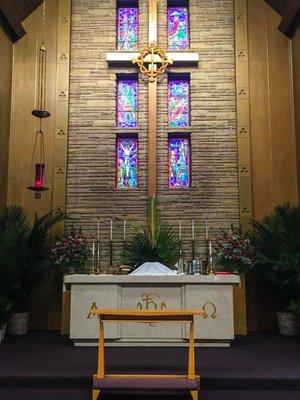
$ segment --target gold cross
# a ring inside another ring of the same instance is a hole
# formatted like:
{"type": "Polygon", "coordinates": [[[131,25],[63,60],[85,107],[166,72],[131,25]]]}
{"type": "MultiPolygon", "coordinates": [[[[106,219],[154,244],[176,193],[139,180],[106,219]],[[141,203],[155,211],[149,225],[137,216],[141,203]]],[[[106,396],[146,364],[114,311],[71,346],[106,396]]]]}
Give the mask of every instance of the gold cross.
{"type": "MultiPolygon", "coordinates": [[[[143,50],[140,54],[136,52],[118,52],[108,53],[106,58],[109,65],[114,66],[130,67],[134,62],[140,71],[149,77],[148,104],[148,198],[155,198],[157,191],[157,80],[156,78],[158,74],[165,73],[168,67],[187,66],[197,66],[199,61],[199,54],[188,51],[168,52],[157,47],[157,0],[149,0],[149,48],[143,50]]],[[[150,220],[153,212],[150,209],[150,220]]]]}

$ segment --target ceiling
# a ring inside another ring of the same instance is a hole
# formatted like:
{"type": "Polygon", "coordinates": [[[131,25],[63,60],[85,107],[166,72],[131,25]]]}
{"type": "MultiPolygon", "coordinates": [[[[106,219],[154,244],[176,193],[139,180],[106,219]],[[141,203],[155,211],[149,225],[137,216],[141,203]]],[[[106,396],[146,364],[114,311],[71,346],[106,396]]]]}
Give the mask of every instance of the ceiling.
{"type": "Polygon", "coordinates": [[[0,0],[0,23],[12,42],[15,42],[25,35],[26,33],[21,23],[42,3],[42,0],[0,0]]]}
{"type": "MultiPolygon", "coordinates": [[[[16,42],[26,34],[26,33],[21,23],[42,3],[42,0],[0,0],[0,23],[12,42],[16,42]]],[[[292,38],[300,23],[300,0],[264,0],[283,17],[278,28],[283,34],[290,38],[292,38]]]]}
{"type": "Polygon", "coordinates": [[[278,28],[283,34],[290,38],[292,38],[296,31],[300,23],[300,0],[264,0],[283,17],[278,28]]]}

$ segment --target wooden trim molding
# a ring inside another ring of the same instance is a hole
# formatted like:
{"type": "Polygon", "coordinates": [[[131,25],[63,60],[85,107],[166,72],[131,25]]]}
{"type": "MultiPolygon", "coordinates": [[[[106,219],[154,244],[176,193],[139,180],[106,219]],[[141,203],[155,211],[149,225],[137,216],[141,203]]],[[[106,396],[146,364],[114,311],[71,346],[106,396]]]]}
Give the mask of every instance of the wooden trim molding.
{"type": "Polygon", "coordinates": [[[249,229],[249,220],[253,217],[252,198],[251,165],[251,143],[250,120],[249,76],[248,55],[248,38],[247,5],[247,0],[235,0],[235,30],[236,86],[237,122],[238,163],[239,189],[239,214],[240,222],[243,228],[249,229]]]}
{"type": "MultiPolygon", "coordinates": [[[[54,157],[53,195],[53,208],[58,208],[65,211],[66,201],[66,189],[67,167],[68,122],[69,106],[69,86],[70,64],[70,46],[71,24],[71,0],[58,0],[58,29],[57,52],[57,68],[56,91],[56,113],[55,134],[54,157]]],[[[63,232],[64,228],[64,224],[59,225],[53,234],[56,235],[63,232]]]]}
{"type": "MultiPolygon", "coordinates": [[[[242,228],[246,230],[249,229],[249,221],[253,217],[252,194],[251,163],[251,142],[250,119],[249,75],[248,52],[248,23],[247,0],[235,0],[235,54],[236,78],[237,135],[238,155],[239,204],[239,218],[242,228]]],[[[244,278],[240,287],[234,289],[234,313],[235,333],[244,335],[247,334],[246,301],[245,284],[244,278]]]]}

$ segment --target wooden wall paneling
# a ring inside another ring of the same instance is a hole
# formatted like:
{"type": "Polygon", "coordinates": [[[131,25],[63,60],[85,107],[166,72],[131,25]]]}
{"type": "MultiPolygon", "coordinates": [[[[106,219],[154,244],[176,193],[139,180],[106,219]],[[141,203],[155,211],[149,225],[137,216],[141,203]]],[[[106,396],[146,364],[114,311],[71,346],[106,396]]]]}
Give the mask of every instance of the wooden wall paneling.
{"type": "MultiPolygon", "coordinates": [[[[47,50],[47,81],[46,106],[52,116],[44,121],[42,127],[45,134],[45,155],[46,159],[45,180],[45,185],[49,187],[50,191],[43,193],[41,200],[36,200],[33,193],[26,188],[34,182],[34,164],[37,159],[32,160],[32,156],[36,132],[39,127],[39,121],[31,115],[31,111],[36,107],[36,86],[38,53],[41,41],[42,6],[40,7],[24,21],[24,27],[28,33],[14,45],[13,77],[12,88],[11,117],[10,150],[9,157],[8,190],[7,200],[8,204],[15,203],[20,204],[32,219],[35,211],[40,215],[49,212],[52,208],[52,196],[54,160],[55,105],[56,92],[53,83],[56,79],[56,54],[57,32],[53,27],[57,22],[57,1],[47,2],[46,44],[47,50]]],[[[31,327],[39,330],[47,327],[47,311],[52,300],[48,295],[48,282],[46,278],[32,295],[30,307],[31,313],[31,327]]]]}
{"type": "Polygon", "coordinates": [[[267,5],[261,0],[253,0],[252,2],[248,2],[249,6],[248,14],[249,28],[248,32],[249,38],[249,62],[250,96],[251,128],[252,183],[253,197],[253,211],[255,219],[260,219],[268,213],[272,208],[273,203],[272,199],[273,195],[272,169],[270,128],[269,101],[269,76],[268,71],[267,32],[267,5]]]}
{"type": "Polygon", "coordinates": [[[9,154],[9,141],[10,125],[11,103],[12,72],[13,52],[13,47],[2,28],[0,28],[0,44],[1,52],[0,75],[0,147],[1,151],[0,164],[0,213],[2,213],[6,207],[7,197],[8,164],[9,154]]]}
{"type": "Polygon", "coordinates": [[[294,120],[293,87],[291,64],[291,50],[290,41],[275,28],[280,20],[280,16],[270,8],[268,7],[267,11],[268,31],[269,78],[270,124],[270,131],[272,160],[273,182],[273,207],[288,201],[296,204],[297,198],[296,162],[294,120]]]}
{"type": "Polygon", "coordinates": [[[292,45],[293,65],[293,85],[294,93],[295,127],[296,146],[297,164],[297,172],[298,194],[298,205],[300,201],[300,111],[299,113],[300,107],[300,30],[299,28],[293,39],[292,45]]]}
{"type": "MultiPolygon", "coordinates": [[[[239,194],[239,216],[242,227],[247,230],[249,227],[249,221],[252,217],[252,202],[251,179],[250,123],[249,112],[249,83],[248,60],[247,12],[247,0],[235,0],[235,52],[236,74],[236,91],[237,113],[237,133],[238,155],[239,194]]],[[[234,304],[235,334],[247,334],[245,280],[242,278],[242,285],[238,288],[234,288],[234,304]]]]}
{"type": "MultiPolygon", "coordinates": [[[[272,211],[274,207],[281,203],[288,201],[295,202],[297,185],[296,179],[295,140],[293,121],[293,96],[291,70],[291,57],[289,40],[281,33],[277,29],[281,17],[262,0],[248,0],[248,17],[250,106],[251,142],[253,208],[253,218],[260,220],[272,211]]],[[[276,304],[274,295],[270,289],[263,287],[250,287],[247,300],[248,314],[248,329],[253,330],[265,330],[275,328],[275,320],[276,304]],[[269,297],[269,302],[265,297],[269,297]]]]}
{"type": "Polygon", "coordinates": [[[52,185],[54,162],[53,164],[55,121],[55,87],[53,83],[56,79],[56,47],[57,31],[52,29],[57,20],[57,1],[47,3],[47,16],[46,37],[47,55],[47,82],[46,107],[51,112],[51,117],[43,121],[43,129],[45,133],[45,154],[46,158],[45,185],[50,187],[50,191],[43,193],[41,200],[36,200],[33,193],[26,188],[34,182],[34,166],[31,162],[35,137],[40,122],[30,114],[36,106],[36,94],[37,60],[38,51],[41,44],[41,6],[23,22],[28,34],[14,45],[13,83],[12,88],[12,109],[8,189],[8,203],[17,203],[22,205],[31,217],[34,211],[40,214],[45,213],[52,209],[52,185]]]}

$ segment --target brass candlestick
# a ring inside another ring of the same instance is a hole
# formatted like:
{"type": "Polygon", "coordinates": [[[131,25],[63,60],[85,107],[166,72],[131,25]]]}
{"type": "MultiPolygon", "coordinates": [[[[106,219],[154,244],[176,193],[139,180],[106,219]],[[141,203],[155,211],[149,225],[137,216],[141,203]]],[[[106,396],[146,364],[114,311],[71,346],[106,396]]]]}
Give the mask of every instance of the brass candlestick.
{"type": "Polygon", "coordinates": [[[93,240],[92,245],[92,266],[90,274],[92,275],[96,275],[100,274],[100,241],[98,238],[97,240],[93,240]]]}
{"type": "Polygon", "coordinates": [[[214,275],[213,261],[212,244],[212,243],[209,239],[208,248],[208,265],[209,269],[208,274],[210,275],[214,275]]]}
{"type": "Polygon", "coordinates": [[[195,241],[193,238],[192,243],[192,260],[195,260],[195,241]]]}

